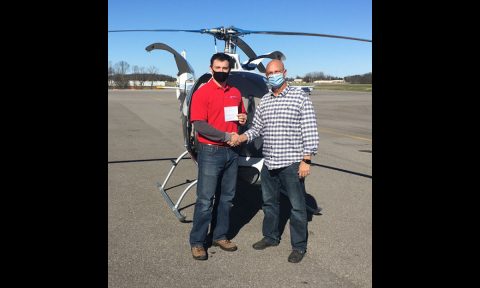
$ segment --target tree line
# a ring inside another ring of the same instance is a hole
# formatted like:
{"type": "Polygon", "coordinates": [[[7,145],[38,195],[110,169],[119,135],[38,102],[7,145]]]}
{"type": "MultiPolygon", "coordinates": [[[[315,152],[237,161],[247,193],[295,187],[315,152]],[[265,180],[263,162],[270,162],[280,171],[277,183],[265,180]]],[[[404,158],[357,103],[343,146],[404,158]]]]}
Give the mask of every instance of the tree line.
{"type": "Polygon", "coordinates": [[[287,78],[287,81],[292,81],[295,79],[299,79],[299,78],[303,79],[304,82],[311,83],[318,80],[342,80],[342,79],[346,82],[353,84],[372,84],[372,74],[371,72],[360,75],[356,75],[348,76],[342,78],[324,74],[323,72],[310,72],[305,74],[305,76],[301,77],[297,75],[296,78],[287,78]]]}
{"type": "Polygon", "coordinates": [[[371,72],[364,74],[360,75],[356,75],[344,77],[345,81],[352,84],[372,84],[372,72],[371,72]]]}
{"type": "Polygon", "coordinates": [[[342,78],[324,74],[323,72],[311,72],[307,73],[302,77],[297,76],[296,78],[301,78],[305,81],[303,82],[313,82],[319,80],[342,80],[342,78]]]}
{"type": "MultiPolygon", "coordinates": [[[[153,66],[146,68],[135,65],[131,68],[132,73],[127,74],[130,70],[130,66],[126,61],[121,61],[113,65],[109,60],[108,67],[108,78],[109,88],[112,87],[127,89],[129,85],[129,81],[134,81],[141,86],[147,81],[168,81],[173,82],[177,80],[169,75],[159,74],[157,68],[153,66]]],[[[286,81],[292,81],[299,78],[303,79],[304,82],[311,83],[317,80],[340,80],[344,79],[347,82],[353,84],[372,84],[372,73],[370,72],[365,74],[348,76],[341,78],[325,74],[322,72],[310,72],[301,77],[297,75],[295,78],[287,78],[286,81]]]]}
{"type": "Polygon", "coordinates": [[[135,81],[135,83],[139,83],[140,86],[143,86],[146,81],[176,81],[175,78],[168,75],[160,74],[159,75],[158,70],[154,65],[146,68],[135,65],[131,68],[132,72],[133,73],[127,74],[130,70],[130,65],[124,61],[120,61],[113,65],[109,60],[108,67],[108,84],[109,88],[113,87],[121,89],[125,89],[129,87],[129,81],[135,81]]]}

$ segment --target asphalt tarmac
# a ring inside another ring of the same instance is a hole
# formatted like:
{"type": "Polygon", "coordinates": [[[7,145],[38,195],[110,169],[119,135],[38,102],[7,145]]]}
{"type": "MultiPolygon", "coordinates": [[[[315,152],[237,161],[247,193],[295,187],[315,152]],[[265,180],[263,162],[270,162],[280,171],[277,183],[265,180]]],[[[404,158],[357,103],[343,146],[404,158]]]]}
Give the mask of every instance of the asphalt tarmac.
{"type": "MultiPolygon", "coordinates": [[[[168,207],[156,184],[162,183],[170,170],[172,161],[184,151],[179,105],[174,90],[140,91],[129,90],[108,92],[108,287],[276,287],[372,287],[372,93],[361,92],[329,91],[313,90],[311,97],[316,112],[320,140],[318,153],[312,160],[311,174],[306,180],[306,188],[311,206],[313,202],[322,208],[321,215],[309,214],[307,254],[300,263],[294,264],[286,261],[291,249],[288,219],[283,218],[284,228],[280,245],[260,251],[254,250],[251,245],[262,238],[261,190],[259,185],[249,185],[239,182],[232,212],[232,240],[239,246],[236,252],[227,252],[215,247],[208,248],[209,258],[206,262],[192,259],[188,241],[195,199],[195,187],[189,191],[180,206],[187,221],[182,224],[168,207]]],[[[166,186],[167,192],[174,202],[197,175],[196,165],[190,158],[181,161],[166,186]]],[[[285,207],[290,203],[283,201],[285,207]]]]}

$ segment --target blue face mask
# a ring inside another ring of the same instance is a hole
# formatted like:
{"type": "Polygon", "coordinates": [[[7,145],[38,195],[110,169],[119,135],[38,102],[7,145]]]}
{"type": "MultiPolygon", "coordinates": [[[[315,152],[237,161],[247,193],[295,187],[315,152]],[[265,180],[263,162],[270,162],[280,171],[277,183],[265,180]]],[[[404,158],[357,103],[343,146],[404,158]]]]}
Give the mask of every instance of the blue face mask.
{"type": "Polygon", "coordinates": [[[285,81],[284,76],[283,78],[283,73],[279,73],[271,75],[268,78],[268,84],[272,86],[271,87],[275,89],[280,87],[285,81]]]}

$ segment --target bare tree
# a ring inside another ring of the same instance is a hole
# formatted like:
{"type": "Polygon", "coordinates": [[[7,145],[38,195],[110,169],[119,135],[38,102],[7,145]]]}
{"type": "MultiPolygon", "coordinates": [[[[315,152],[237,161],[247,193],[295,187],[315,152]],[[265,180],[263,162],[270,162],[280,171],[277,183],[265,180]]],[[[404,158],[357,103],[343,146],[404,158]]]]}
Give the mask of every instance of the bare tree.
{"type": "Polygon", "coordinates": [[[108,86],[109,88],[113,86],[114,85],[114,81],[113,78],[115,73],[113,68],[112,66],[112,62],[110,61],[108,61],[108,86]]]}
{"type": "Polygon", "coordinates": [[[133,85],[135,89],[135,85],[136,87],[140,79],[140,70],[139,66],[135,65],[132,68],[133,73],[131,79],[132,81],[133,79],[133,85]]]}
{"type": "Polygon", "coordinates": [[[128,71],[130,66],[127,62],[123,61],[121,61],[115,64],[117,73],[122,75],[126,75],[128,71]]]}
{"type": "Polygon", "coordinates": [[[126,77],[127,71],[128,71],[130,66],[127,62],[123,61],[119,61],[121,62],[116,63],[114,67],[115,74],[114,78],[116,86],[119,88],[123,88],[124,89],[128,88],[128,78],[126,77]]]}
{"type": "Polygon", "coordinates": [[[150,66],[149,68],[148,66],[147,72],[149,76],[149,78],[148,78],[151,82],[151,88],[153,88],[153,83],[156,79],[156,74],[158,73],[158,69],[154,66],[150,66]]]}
{"type": "Polygon", "coordinates": [[[139,79],[138,77],[141,86],[143,87],[144,83],[148,80],[148,74],[146,74],[145,69],[144,67],[140,67],[139,70],[139,79]]]}

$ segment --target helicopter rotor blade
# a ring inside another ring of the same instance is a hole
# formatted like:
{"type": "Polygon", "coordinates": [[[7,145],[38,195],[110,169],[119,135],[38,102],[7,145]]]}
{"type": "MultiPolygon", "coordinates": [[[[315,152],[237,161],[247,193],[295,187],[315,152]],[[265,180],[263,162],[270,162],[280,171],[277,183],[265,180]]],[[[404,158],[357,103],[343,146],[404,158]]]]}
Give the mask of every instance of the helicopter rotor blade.
{"type": "Polygon", "coordinates": [[[204,33],[206,29],[194,30],[173,29],[172,29],[128,29],[124,30],[108,30],[108,32],[187,32],[204,33]]]}
{"type": "Polygon", "coordinates": [[[155,49],[164,50],[170,52],[174,57],[178,70],[177,76],[179,76],[184,73],[194,74],[194,70],[193,69],[186,59],[174,49],[167,45],[163,43],[154,43],[149,45],[144,49],[149,52],[155,49]]]}
{"type": "Polygon", "coordinates": [[[359,38],[343,36],[327,34],[310,33],[302,32],[296,32],[274,31],[257,31],[247,30],[237,29],[235,28],[239,33],[243,35],[250,34],[260,34],[281,35],[289,35],[310,36],[314,36],[323,37],[336,38],[352,40],[368,42],[372,42],[372,40],[359,38]]]}
{"type": "Polygon", "coordinates": [[[282,35],[312,36],[343,39],[359,41],[368,42],[372,42],[372,40],[360,38],[344,36],[328,34],[311,33],[301,32],[274,31],[262,31],[246,30],[238,28],[232,26],[227,28],[223,27],[220,27],[208,29],[189,30],[181,29],[137,29],[115,30],[108,30],[108,32],[188,32],[199,33],[204,34],[205,33],[213,35],[218,39],[225,40],[226,34],[237,38],[244,35],[251,34],[259,34],[282,35]]]}
{"type": "Polygon", "coordinates": [[[203,29],[196,30],[176,29],[136,29],[114,30],[108,30],[108,32],[189,32],[205,34],[209,34],[220,40],[225,40],[226,30],[222,27],[217,27],[219,28],[203,29]]]}
{"type": "MultiPolygon", "coordinates": [[[[236,44],[250,59],[255,58],[258,56],[256,54],[249,45],[238,37],[236,37],[236,44]]],[[[261,62],[257,67],[257,68],[260,72],[265,73],[266,71],[264,66],[261,62]]]]}

